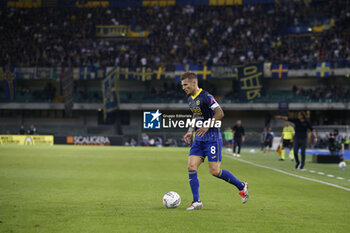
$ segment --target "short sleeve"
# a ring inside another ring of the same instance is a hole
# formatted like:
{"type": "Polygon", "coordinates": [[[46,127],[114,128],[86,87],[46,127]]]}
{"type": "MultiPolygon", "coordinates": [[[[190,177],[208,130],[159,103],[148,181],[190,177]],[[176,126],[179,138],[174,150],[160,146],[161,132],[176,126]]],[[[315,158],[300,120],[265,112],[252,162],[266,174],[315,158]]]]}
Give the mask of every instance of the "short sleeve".
{"type": "Polygon", "coordinates": [[[204,99],[204,103],[214,111],[218,106],[219,108],[219,105],[213,96],[207,93],[206,95],[205,93],[204,99]]]}

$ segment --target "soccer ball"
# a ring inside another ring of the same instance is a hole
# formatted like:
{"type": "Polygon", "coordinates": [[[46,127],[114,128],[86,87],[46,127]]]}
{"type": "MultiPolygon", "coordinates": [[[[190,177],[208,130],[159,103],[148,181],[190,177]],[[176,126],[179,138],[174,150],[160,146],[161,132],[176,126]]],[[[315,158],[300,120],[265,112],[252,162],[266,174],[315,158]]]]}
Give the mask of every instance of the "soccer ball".
{"type": "Polygon", "coordinates": [[[179,194],[173,191],[171,191],[167,193],[163,196],[163,203],[165,207],[170,208],[175,208],[179,206],[181,202],[181,199],[179,194]]]}
{"type": "Polygon", "coordinates": [[[346,163],[343,161],[339,163],[339,168],[342,170],[346,167],[346,163]]]}

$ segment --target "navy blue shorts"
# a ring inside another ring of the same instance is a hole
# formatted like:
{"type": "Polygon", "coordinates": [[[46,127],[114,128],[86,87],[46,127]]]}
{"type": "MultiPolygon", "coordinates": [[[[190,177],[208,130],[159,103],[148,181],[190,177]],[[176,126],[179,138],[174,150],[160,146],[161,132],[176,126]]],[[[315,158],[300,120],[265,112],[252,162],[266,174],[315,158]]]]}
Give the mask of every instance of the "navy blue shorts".
{"type": "Polygon", "coordinates": [[[203,158],[208,157],[208,161],[211,162],[221,162],[222,158],[222,141],[223,140],[219,139],[216,141],[201,141],[195,140],[193,143],[189,153],[189,156],[199,156],[203,158]]]}

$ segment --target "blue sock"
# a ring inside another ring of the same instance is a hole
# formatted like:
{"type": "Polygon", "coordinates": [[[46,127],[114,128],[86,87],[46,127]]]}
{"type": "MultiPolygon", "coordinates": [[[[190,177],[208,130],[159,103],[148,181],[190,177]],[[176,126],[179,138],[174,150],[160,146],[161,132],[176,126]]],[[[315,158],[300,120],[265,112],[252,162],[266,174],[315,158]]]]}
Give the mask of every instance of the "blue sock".
{"type": "Polygon", "coordinates": [[[193,196],[193,202],[196,202],[200,200],[199,197],[199,181],[198,177],[197,172],[196,170],[188,170],[189,174],[190,184],[193,196]]]}
{"type": "Polygon", "coordinates": [[[244,187],[241,181],[238,180],[233,174],[226,170],[221,170],[218,176],[217,177],[226,181],[227,182],[228,182],[236,186],[239,190],[243,190],[244,187]]]}

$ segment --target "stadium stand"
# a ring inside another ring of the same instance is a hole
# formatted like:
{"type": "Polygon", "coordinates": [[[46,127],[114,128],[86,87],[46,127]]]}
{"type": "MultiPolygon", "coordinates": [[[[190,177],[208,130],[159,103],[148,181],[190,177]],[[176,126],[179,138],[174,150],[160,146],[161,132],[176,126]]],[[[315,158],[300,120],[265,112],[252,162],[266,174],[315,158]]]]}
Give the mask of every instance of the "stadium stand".
{"type": "Polygon", "coordinates": [[[22,8],[1,8],[0,37],[0,64],[10,63],[16,66],[28,67],[39,66],[141,66],[156,67],[160,65],[193,64],[221,65],[266,62],[290,64],[290,68],[313,68],[317,62],[330,61],[334,67],[344,67],[350,65],[350,49],[348,43],[349,33],[350,7],[348,1],[332,0],[328,1],[317,1],[311,4],[286,1],[280,4],[259,4],[224,7],[206,6],[137,7],[119,8],[75,8],[71,7],[26,9],[22,8]],[[95,25],[129,25],[134,32],[150,31],[147,39],[133,39],[125,38],[115,41],[96,38],[95,25]]]}
{"type": "MultiPolygon", "coordinates": [[[[230,127],[237,118],[245,118],[251,145],[257,144],[260,132],[267,120],[263,111],[271,111],[270,115],[279,113],[278,103],[283,102],[290,103],[290,110],[308,110],[315,124],[348,124],[350,117],[347,105],[350,99],[349,71],[350,63],[350,5],[349,1],[333,0],[291,1],[248,0],[240,1],[115,1],[73,1],[69,0],[45,1],[7,1],[0,2],[0,66],[0,75],[8,84],[0,86],[0,117],[5,120],[0,123],[1,133],[16,133],[21,123],[28,127],[33,121],[40,132],[56,135],[105,135],[124,134],[126,142],[133,138],[140,142],[142,129],[140,117],[144,109],[157,108],[170,111],[187,109],[186,99],[178,81],[179,75],[193,66],[201,73],[200,86],[212,93],[225,109],[225,123],[230,127]],[[242,99],[239,68],[252,65],[263,72],[260,93],[251,99],[242,99]],[[107,89],[102,88],[112,72],[119,68],[113,110],[120,108],[117,112],[106,113],[111,83],[106,83],[107,89]],[[64,75],[71,72],[67,80],[71,82],[68,86],[64,75]],[[67,99],[67,91],[71,91],[71,96],[67,99]],[[13,97],[9,96],[9,90],[13,91],[13,97]],[[48,120],[53,115],[54,121],[48,120]],[[13,87],[8,86],[13,82],[13,87]]],[[[153,137],[163,137],[164,142],[171,138],[178,140],[183,132],[149,133],[153,137]]],[[[281,126],[272,121],[275,132],[280,131],[281,126]]]]}

